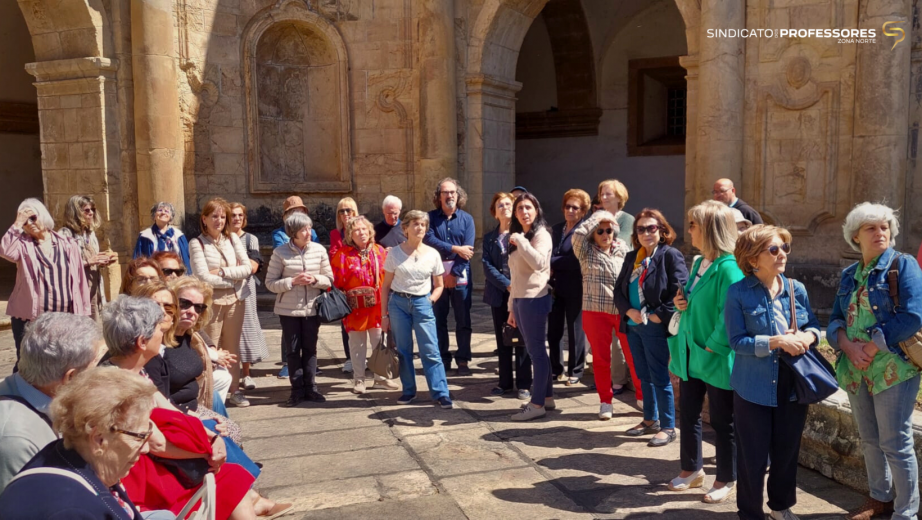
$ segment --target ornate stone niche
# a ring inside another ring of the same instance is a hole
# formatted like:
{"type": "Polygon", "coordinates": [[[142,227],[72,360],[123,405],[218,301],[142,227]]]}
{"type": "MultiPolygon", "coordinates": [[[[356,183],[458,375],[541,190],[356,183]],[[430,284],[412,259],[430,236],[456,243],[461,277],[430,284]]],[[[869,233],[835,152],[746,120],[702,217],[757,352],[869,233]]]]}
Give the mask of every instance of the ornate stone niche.
{"type": "Polygon", "coordinates": [[[280,0],[275,6],[257,15],[247,28],[244,37],[244,53],[247,111],[247,154],[251,193],[342,193],[352,191],[352,164],[347,51],[338,30],[324,18],[310,10],[300,0],[280,0]]]}

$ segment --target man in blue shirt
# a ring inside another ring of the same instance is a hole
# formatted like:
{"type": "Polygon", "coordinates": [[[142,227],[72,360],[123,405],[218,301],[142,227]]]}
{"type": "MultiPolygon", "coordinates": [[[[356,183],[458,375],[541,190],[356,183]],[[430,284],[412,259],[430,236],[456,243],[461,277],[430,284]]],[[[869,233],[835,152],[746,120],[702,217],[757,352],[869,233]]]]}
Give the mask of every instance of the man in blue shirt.
{"type": "Polygon", "coordinates": [[[440,353],[446,370],[450,369],[452,356],[449,352],[448,323],[449,307],[453,308],[456,325],[456,339],[458,347],[455,357],[458,366],[457,375],[462,376],[472,375],[468,365],[471,359],[471,316],[472,296],[470,260],[474,254],[475,228],[473,216],[461,209],[467,202],[467,195],[454,179],[446,178],[439,182],[433,201],[436,208],[429,212],[430,226],[423,242],[438,251],[446,267],[444,290],[433,306],[435,316],[440,353]]]}

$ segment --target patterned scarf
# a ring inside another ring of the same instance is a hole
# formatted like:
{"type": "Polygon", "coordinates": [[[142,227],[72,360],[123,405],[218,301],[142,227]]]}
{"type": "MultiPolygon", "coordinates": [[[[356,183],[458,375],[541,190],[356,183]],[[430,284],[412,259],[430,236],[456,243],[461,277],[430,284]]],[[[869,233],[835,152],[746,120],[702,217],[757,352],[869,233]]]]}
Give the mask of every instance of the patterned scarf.
{"type": "Polygon", "coordinates": [[[641,313],[646,314],[645,296],[642,290],[648,267],[650,266],[653,255],[647,256],[646,253],[646,249],[640,248],[636,257],[630,280],[631,283],[639,279],[638,284],[638,290],[641,307],[641,313]]]}
{"type": "Polygon", "coordinates": [[[151,227],[153,233],[157,240],[156,251],[174,251],[176,247],[176,240],[174,240],[175,229],[170,225],[165,232],[162,234],[156,224],[151,227]]]}

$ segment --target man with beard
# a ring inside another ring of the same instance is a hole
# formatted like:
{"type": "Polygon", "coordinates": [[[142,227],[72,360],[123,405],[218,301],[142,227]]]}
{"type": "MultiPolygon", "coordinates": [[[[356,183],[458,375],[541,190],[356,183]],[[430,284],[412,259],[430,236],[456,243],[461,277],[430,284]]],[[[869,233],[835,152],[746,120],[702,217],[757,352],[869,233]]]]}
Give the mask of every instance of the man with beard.
{"type": "Polygon", "coordinates": [[[445,289],[433,306],[440,352],[446,371],[451,367],[452,356],[449,351],[448,324],[448,309],[453,307],[456,329],[457,351],[455,355],[458,376],[470,376],[471,372],[468,366],[471,359],[471,318],[472,294],[470,260],[474,255],[475,227],[473,217],[462,209],[467,201],[466,193],[453,178],[445,178],[438,183],[433,200],[436,209],[429,212],[430,226],[423,242],[439,252],[445,266],[444,282],[445,289]]]}

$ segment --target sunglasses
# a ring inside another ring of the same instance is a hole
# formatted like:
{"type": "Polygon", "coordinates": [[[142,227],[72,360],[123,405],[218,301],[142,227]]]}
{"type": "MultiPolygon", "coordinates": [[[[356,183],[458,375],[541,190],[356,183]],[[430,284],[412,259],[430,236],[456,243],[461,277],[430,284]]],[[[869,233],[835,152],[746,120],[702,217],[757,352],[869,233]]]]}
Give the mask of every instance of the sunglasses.
{"type": "Polygon", "coordinates": [[[180,309],[184,310],[188,310],[189,308],[193,308],[197,314],[203,314],[207,309],[209,305],[202,303],[196,304],[189,300],[184,298],[179,298],[179,303],[180,309]]]}
{"type": "Polygon", "coordinates": [[[658,225],[652,225],[648,226],[637,226],[636,231],[637,235],[655,234],[657,232],[662,228],[658,225]]]}
{"type": "Polygon", "coordinates": [[[93,214],[95,213],[95,209],[91,208],[86,208],[82,210],[83,213],[88,214],[93,214]]]}
{"type": "Polygon", "coordinates": [[[784,243],[780,246],[776,245],[772,245],[765,250],[770,253],[771,256],[778,256],[780,250],[786,254],[790,254],[791,250],[791,245],[788,243],[784,243]]]}
{"type": "Polygon", "coordinates": [[[114,427],[114,425],[111,429],[111,431],[140,439],[142,442],[146,442],[152,434],[153,430],[153,423],[154,422],[150,421],[150,429],[146,432],[135,432],[114,427]]]}
{"type": "Polygon", "coordinates": [[[613,228],[606,228],[604,229],[600,228],[596,230],[596,234],[600,236],[604,234],[612,235],[614,231],[613,228]]]}
{"type": "Polygon", "coordinates": [[[33,215],[29,217],[26,222],[29,224],[33,224],[37,222],[38,218],[36,215],[33,215]]]}
{"type": "Polygon", "coordinates": [[[353,210],[348,208],[343,208],[345,209],[341,209],[337,212],[340,214],[350,214],[354,211],[353,210]]]}
{"type": "Polygon", "coordinates": [[[174,275],[178,276],[182,276],[186,273],[184,268],[173,269],[169,268],[165,268],[161,270],[166,276],[170,276],[174,275]]]}
{"type": "Polygon", "coordinates": [[[581,207],[576,205],[566,205],[565,208],[565,210],[572,211],[580,211],[581,209],[581,207]]]}

